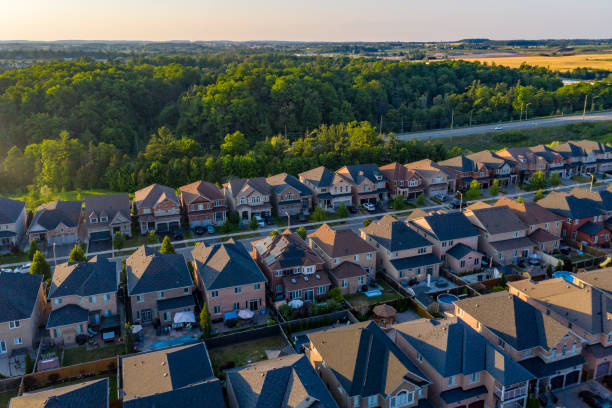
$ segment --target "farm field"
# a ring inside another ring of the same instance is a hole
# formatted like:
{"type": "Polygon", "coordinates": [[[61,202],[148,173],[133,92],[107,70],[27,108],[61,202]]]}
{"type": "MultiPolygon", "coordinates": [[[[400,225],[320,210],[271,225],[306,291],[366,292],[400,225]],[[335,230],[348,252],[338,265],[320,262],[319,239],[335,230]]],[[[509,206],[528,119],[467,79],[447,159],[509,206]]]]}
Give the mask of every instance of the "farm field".
{"type": "Polygon", "coordinates": [[[493,63],[513,68],[517,68],[523,63],[543,67],[557,71],[569,71],[581,67],[606,70],[612,70],[612,53],[588,53],[572,55],[556,56],[525,55],[517,56],[488,56],[478,57],[472,56],[465,58],[458,58],[470,61],[476,61],[485,62],[489,65],[493,63]]]}

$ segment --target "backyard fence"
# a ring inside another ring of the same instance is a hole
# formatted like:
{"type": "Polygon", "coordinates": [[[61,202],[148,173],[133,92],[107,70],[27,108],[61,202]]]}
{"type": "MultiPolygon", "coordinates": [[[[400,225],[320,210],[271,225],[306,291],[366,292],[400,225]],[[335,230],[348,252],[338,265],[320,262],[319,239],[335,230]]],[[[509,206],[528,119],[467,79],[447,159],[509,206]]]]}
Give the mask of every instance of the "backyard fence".
{"type": "Polygon", "coordinates": [[[6,392],[15,389],[19,388],[21,381],[21,377],[14,377],[12,378],[11,378],[0,380],[0,393],[6,392]]]}
{"type": "Polygon", "coordinates": [[[243,342],[245,342],[260,339],[266,337],[270,337],[280,335],[281,330],[279,325],[274,325],[261,327],[239,332],[208,338],[205,341],[207,348],[212,349],[216,347],[221,347],[243,342]]]}

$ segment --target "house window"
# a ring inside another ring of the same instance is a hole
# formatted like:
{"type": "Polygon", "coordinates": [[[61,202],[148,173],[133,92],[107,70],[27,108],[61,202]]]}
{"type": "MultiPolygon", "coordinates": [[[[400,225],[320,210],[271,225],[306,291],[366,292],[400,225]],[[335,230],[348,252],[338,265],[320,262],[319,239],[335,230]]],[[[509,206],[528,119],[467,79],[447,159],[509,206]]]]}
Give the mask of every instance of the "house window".
{"type": "Polygon", "coordinates": [[[184,290],[184,294],[189,294],[189,289],[190,288],[186,287],[182,290],[184,290]]]}
{"type": "Polygon", "coordinates": [[[465,260],[462,260],[460,263],[460,267],[463,268],[465,267],[465,260]]]}
{"type": "Polygon", "coordinates": [[[334,264],[338,264],[339,263],[339,259],[338,258],[334,258],[334,264]]]}
{"type": "Polygon", "coordinates": [[[276,277],[282,277],[283,275],[283,274],[282,270],[277,270],[275,274],[276,277]]]}
{"type": "Polygon", "coordinates": [[[9,324],[9,328],[11,329],[15,329],[20,327],[20,321],[18,320],[14,321],[10,321],[9,324]]]}
{"type": "Polygon", "coordinates": [[[23,339],[21,337],[18,337],[14,338],[14,343],[15,345],[19,345],[23,344],[23,339]]]}
{"type": "Polygon", "coordinates": [[[419,248],[418,250],[418,254],[422,254],[426,253],[426,248],[419,248]]]}
{"type": "Polygon", "coordinates": [[[60,298],[55,298],[57,299],[53,299],[53,303],[56,305],[58,305],[62,303],[62,299],[60,298]]]}
{"type": "Polygon", "coordinates": [[[549,225],[547,222],[545,225],[545,229],[548,230],[549,229],[549,225]]]}
{"type": "Polygon", "coordinates": [[[364,277],[360,276],[359,278],[358,276],[358,283],[359,285],[363,285],[364,283],[364,277]]]}
{"type": "Polygon", "coordinates": [[[233,310],[239,310],[240,306],[239,302],[234,302],[233,305],[233,310]]]}
{"type": "Polygon", "coordinates": [[[556,356],[556,348],[553,348],[551,351],[551,357],[554,359],[556,356]]]}
{"type": "Polygon", "coordinates": [[[221,307],[219,306],[214,306],[214,309],[213,307],[214,314],[218,314],[221,313],[221,307]]]}
{"type": "Polygon", "coordinates": [[[240,294],[241,292],[241,287],[236,287],[234,288],[235,294],[240,294]]]}
{"type": "Polygon", "coordinates": [[[109,317],[107,316],[111,316],[111,310],[107,309],[104,312],[104,316],[109,317]]]}
{"type": "Polygon", "coordinates": [[[359,261],[359,255],[354,255],[354,261],[357,262],[359,261]]]}
{"type": "Polygon", "coordinates": [[[89,303],[91,304],[95,304],[97,302],[97,298],[94,294],[94,296],[90,296],[89,299],[89,303]]]}
{"type": "Polygon", "coordinates": [[[366,258],[366,259],[371,260],[372,258],[372,253],[367,253],[366,258]]]}
{"type": "Polygon", "coordinates": [[[576,342],[574,342],[572,346],[572,351],[571,349],[572,354],[576,353],[576,342]]]}
{"type": "Polygon", "coordinates": [[[53,334],[54,338],[58,338],[61,337],[61,330],[58,328],[54,329],[53,330],[53,334]]]}
{"type": "Polygon", "coordinates": [[[100,217],[100,222],[103,223],[108,222],[108,218],[106,217],[100,217]]]}
{"type": "Polygon", "coordinates": [[[110,301],[110,294],[104,294],[103,297],[104,301],[106,302],[110,301]]]}
{"type": "Polygon", "coordinates": [[[246,204],[246,199],[245,197],[241,197],[240,200],[240,204],[246,204]]]}
{"type": "Polygon", "coordinates": [[[219,207],[222,206],[222,201],[220,200],[215,200],[214,205],[215,207],[219,207]]]}
{"type": "Polygon", "coordinates": [[[170,316],[169,312],[163,312],[163,320],[166,321],[166,322],[170,320],[170,316]]]}
{"type": "Polygon", "coordinates": [[[317,288],[317,295],[322,295],[326,293],[326,287],[324,286],[320,286],[318,287],[317,288]]]}
{"type": "Polygon", "coordinates": [[[254,290],[259,290],[260,288],[260,283],[255,283],[254,286],[254,290]]]}
{"type": "Polygon", "coordinates": [[[82,334],[83,332],[83,326],[81,325],[77,325],[76,328],[76,333],[78,334],[82,334]]]}
{"type": "Polygon", "coordinates": [[[353,399],[353,406],[355,407],[359,407],[359,396],[354,396],[353,399]]]}
{"type": "Polygon", "coordinates": [[[136,297],[137,303],[141,303],[144,302],[144,296],[142,295],[137,295],[136,297]]]}
{"type": "Polygon", "coordinates": [[[566,345],[563,345],[562,350],[562,355],[565,356],[566,354],[566,349],[567,349],[566,345]]]}
{"type": "Polygon", "coordinates": [[[98,219],[93,217],[91,218],[90,219],[90,223],[92,224],[96,224],[98,221],[98,219]]]}
{"type": "Polygon", "coordinates": [[[505,346],[505,342],[502,339],[498,339],[498,345],[502,348],[506,347],[505,346]]]}
{"type": "Polygon", "coordinates": [[[348,287],[347,280],[342,280],[341,288],[342,286],[342,288],[346,288],[348,287]]]}
{"type": "Polygon", "coordinates": [[[479,265],[480,258],[479,260],[479,258],[475,258],[474,263],[474,265],[479,265]]]}
{"type": "Polygon", "coordinates": [[[203,204],[198,204],[198,210],[200,211],[204,209],[204,208],[203,204]]]}
{"type": "Polygon", "coordinates": [[[556,221],[555,223],[555,227],[557,227],[558,229],[559,225],[559,221],[556,221]]]}
{"type": "Polygon", "coordinates": [[[478,382],[479,382],[480,378],[480,373],[478,372],[474,373],[472,373],[469,378],[469,383],[472,384],[478,382]]]}
{"type": "Polygon", "coordinates": [[[165,295],[164,291],[159,291],[157,294],[157,298],[160,299],[164,299],[165,295]]]}
{"type": "Polygon", "coordinates": [[[422,361],[423,357],[421,353],[417,353],[417,359],[418,361],[422,361]]]}
{"type": "Polygon", "coordinates": [[[514,237],[517,238],[518,238],[520,234],[519,231],[515,231],[514,233],[514,237]]]}
{"type": "Polygon", "coordinates": [[[452,376],[450,376],[448,380],[448,385],[450,386],[455,385],[456,381],[456,376],[454,375],[452,376]]]}
{"type": "Polygon", "coordinates": [[[211,291],[211,297],[214,298],[218,297],[218,290],[215,290],[211,291]]]}
{"type": "Polygon", "coordinates": [[[409,186],[413,187],[418,185],[418,180],[414,179],[413,179],[409,181],[409,186]]]}

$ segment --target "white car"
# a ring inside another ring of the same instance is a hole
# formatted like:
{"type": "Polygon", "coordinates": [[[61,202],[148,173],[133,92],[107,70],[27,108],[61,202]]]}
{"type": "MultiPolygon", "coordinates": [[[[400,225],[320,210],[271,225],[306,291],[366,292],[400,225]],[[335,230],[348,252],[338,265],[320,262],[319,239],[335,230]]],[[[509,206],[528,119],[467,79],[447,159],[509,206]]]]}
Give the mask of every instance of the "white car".
{"type": "Polygon", "coordinates": [[[499,131],[504,129],[502,126],[498,126],[494,128],[494,130],[499,131]]]}
{"type": "Polygon", "coordinates": [[[374,204],[370,203],[364,203],[363,206],[367,211],[372,212],[376,211],[376,206],[374,204]]]}

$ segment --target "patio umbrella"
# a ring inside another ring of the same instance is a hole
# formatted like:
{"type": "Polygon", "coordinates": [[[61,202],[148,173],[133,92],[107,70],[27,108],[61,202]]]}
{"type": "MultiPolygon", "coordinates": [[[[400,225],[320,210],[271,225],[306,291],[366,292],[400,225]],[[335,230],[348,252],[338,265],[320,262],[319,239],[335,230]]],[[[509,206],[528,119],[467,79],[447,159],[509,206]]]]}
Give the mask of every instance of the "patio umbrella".
{"type": "Polygon", "coordinates": [[[132,328],[132,333],[135,334],[140,333],[138,332],[142,331],[142,325],[134,325],[132,328]]]}
{"type": "Polygon", "coordinates": [[[303,301],[299,299],[295,299],[289,302],[288,303],[289,306],[295,309],[299,308],[303,306],[303,301]]]}
{"type": "Polygon", "coordinates": [[[193,312],[191,311],[186,311],[184,312],[177,312],[174,317],[174,323],[194,323],[195,321],[195,316],[193,312]]]}
{"type": "Polygon", "coordinates": [[[248,309],[243,309],[238,312],[238,317],[242,319],[250,319],[254,316],[254,312],[248,309]]]}

